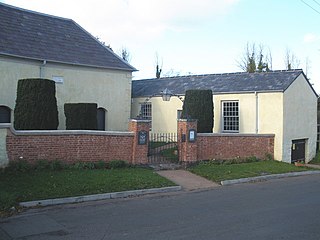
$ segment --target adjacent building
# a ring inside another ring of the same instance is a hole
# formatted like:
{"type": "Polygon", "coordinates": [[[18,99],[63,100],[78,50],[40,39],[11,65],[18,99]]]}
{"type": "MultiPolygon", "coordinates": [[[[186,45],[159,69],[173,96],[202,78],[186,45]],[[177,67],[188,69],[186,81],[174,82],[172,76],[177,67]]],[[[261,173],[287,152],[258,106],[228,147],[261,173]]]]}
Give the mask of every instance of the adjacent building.
{"type": "Polygon", "coordinates": [[[59,129],[65,129],[64,103],[70,103],[89,102],[98,104],[98,126],[100,130],[127,130],[130,113],[131,90],[132,72],[137,70],[120,58],[109,48],[105,46],[73,20],[26,10],[0,3],[0,123],[13,122],[13,110],[15,105],[17,80],[27,78],[42,78],[51,79],[56,82],[56,93],[59,115],[59,129]]]}
{"type": "Polygon", "coordinates": [[[290,163],[291,161],[304,160],[309,161],[315,156],[317,136],[317,100],[318,96],[302,70],[294,70],[290,71],[276,71],[257,73],[238,73],[216,74],[149,79],[133,81],[132,88],[132,102],[131,117],[139,117],[152,120],[152,133],[177,132],[177,119],[181,113],[185,91],[191,89],[211,89],[213,93],[214,113],[214,123],[213,132],[221,134],[275,134],[274,151],[274,159],[290,163]],[[163,101],[160,94],[169,91],[174,95],[169,101],[163,101]]]}

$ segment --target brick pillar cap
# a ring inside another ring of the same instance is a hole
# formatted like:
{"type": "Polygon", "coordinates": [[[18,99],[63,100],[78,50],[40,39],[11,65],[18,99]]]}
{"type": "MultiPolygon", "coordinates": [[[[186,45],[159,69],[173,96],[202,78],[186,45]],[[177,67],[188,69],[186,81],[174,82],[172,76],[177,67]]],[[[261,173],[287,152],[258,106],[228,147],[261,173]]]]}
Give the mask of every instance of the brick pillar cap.
{"type": "Polygon", "coordinates": [[[151,121],[149,120],[135,119],[131,119],[129,120],[133,122],[146,123],[151,123],[151,121]]]}
{"type": "Polygon", "coordinates": [[[196,122],[199,120],[195,119],[178,119],[178,122],[196,122]]]}

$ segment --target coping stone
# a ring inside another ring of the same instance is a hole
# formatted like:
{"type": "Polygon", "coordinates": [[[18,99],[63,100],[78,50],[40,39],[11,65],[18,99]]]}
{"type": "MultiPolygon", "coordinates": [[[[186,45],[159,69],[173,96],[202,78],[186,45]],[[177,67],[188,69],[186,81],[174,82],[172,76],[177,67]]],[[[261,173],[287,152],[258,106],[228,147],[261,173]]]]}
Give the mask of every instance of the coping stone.
{"type": "Polygon", "coordinates": [[[61,198],[51,199],[22,202],[21,201],[19,205],[23,207],[47,206],[63,204],[76,203],[91,201],[110,199],[125,198],[129,197],[149,194],[160,193],[179,191],[182,189],[181,186],[170,186],[172,187],[154,188],[150,189],[134,190],[119,192],[108,193],[89,195],[73,197],[61,198]]]}
{"type": "Polygon", "coordinates": [[[268,180],[272,179],[276,179],[288,177],[300,176],[307,175],[320,174],[320,171],[304,171],[300,172],[295,172],[279,174],[275,174],[262,176],[248,178],[244,178],[231,180],[227,180],[221,181],[221,185],[227,186],[225,185],[232,185],[236,184],[245,183],[255,182],[268,180]]]}

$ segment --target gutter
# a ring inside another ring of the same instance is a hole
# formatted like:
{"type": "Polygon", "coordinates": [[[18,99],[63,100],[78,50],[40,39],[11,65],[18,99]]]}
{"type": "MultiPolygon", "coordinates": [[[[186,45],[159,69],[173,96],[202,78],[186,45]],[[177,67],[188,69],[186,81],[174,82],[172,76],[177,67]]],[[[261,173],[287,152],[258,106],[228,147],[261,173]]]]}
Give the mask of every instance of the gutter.
{"type": "MultiPolygon", "coordinates": [[[[111,67],[94,65],[78,63],[68,62],[61,61],[48,59],[46,61],[48,62],[60,64],[64,64],[72,66],[76,66],[85,67],[102,69],[117,70],[132,72],[138,71],[140,70],[134,69],[115,67],[111,67]]],[[[39,61],[43,61],[43,59],[34,57],[20,56],[22,55],[9,54],[2,52],[0,52],[0,56],[1,55],[8,57],[18,58],[21,59],[39,61]]]]}
{"type": "Polygon", "coordinates": [[[40,66],[40,78],[44,78],[44,69],[47,62],[46,60],[43,60],[43,62],[40,66]]]}

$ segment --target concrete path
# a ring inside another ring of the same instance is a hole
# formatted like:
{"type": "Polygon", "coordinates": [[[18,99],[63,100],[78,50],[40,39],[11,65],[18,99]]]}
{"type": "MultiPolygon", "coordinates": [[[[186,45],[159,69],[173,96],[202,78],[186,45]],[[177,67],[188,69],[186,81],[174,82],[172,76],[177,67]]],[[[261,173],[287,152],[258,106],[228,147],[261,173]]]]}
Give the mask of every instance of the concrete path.
{"type": "Polygon", "coordinates": [[[162,176],[181,186],[183,189],[188,191],[202,189],[211,188],[221,186],[218,184],[210,181],[202,177],[196,175],[184,170],[164,170],[162,171],[158,171],[157,173],[162,176]]]}
{"type": "Polygon", "coordinates": [[[320,169],[320,165],[312,164],[305,164],[306,166],[311,168],[320,169]]]}

